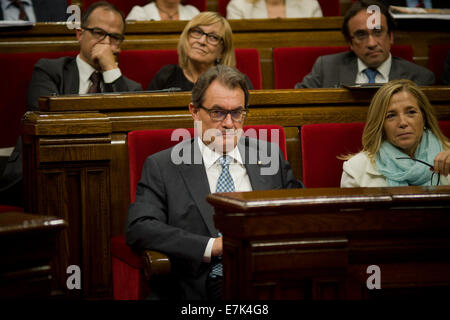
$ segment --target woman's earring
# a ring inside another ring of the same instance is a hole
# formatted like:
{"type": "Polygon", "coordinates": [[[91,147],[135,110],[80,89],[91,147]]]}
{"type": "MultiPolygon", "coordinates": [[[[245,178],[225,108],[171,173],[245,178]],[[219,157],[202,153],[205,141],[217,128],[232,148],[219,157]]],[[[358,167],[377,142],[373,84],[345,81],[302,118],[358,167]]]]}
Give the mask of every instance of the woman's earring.
{"type": "Polygon", "coordinates": [[[218,58],[216,58],[215,63],[217,65],[221,63],[221,60],[218,58]]]}

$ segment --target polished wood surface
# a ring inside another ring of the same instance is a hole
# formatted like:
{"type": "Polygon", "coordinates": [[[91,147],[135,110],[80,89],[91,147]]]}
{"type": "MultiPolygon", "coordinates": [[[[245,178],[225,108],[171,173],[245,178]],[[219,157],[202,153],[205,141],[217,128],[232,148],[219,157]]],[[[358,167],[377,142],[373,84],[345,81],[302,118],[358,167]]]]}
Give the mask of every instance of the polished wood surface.
{"type": "MultiPolygon", "coordinates": [[[[263,84],[263,88],[268,89],[274,88],[273,75],[272,49],[276,47],[311,46],[341,46],[346,44],[341,32],[343,17],[325,17],[323,18],[272,19],[230,20],[235,47],[240,48],[257,48],[260,54],[263,84]]],[[[70,51],[77,50],[79,46],[75,36],[75,31],[68,29],[64,23],[38,23],[32,27],[3,30],[0,40],[0,52],[70,51]]],[[[179,37],[187,21],[152,21],[150,22],[128,22],[126,28],[126,38],[122,46],[122,50],[167,49],[176,49],[179,37]]],[[[434,44],[450,43],[450,35],[448,24],[444,21],[436,21],[432,24],[422,24],[423,28],[419,30],[414,25],[418,23],[414,21],[408,23],[402,22],[395,34],[395,44],[413,45],[414,61],[423,66],[428,67],[428,51],[429,45],[434,44]]]]}
{"type": "Polygon", "coordinates": [[[448,296],[450,285],[450,232],[450,186],[431,187],[355,188],[302,189],[218,194],[210,195],[207,199],[215,208],[215,224],[224,236],[224,294],[226,299],[360,299],[401,298],[422,296],[437,297],[448,296]],[[373,273],[367,271],[369,266],[379,266],[381,290],[368,290],[367,280],[373,273]]]}
{"type": "MultiPolygon", "coordinates": [[[[52,260],[61,249],[58,236],[60,232],[64,230],[67,225],[64,220],[57,218],[19,212],[4,212],[0,214],[0,298],[6,298],[37,297],[42,298],[50,295],[52,288],[52,268],[55,268],[55,264],[52,265],[52,260]]],[[[53,263],[57,263],[56,259],[53,263]]]]}
{"type": "MultiPolygon", "coordinates": [[[[66,275],[63,266],[74,264],[81,265],[83,274],[91,275],[83,278],[82,292],[87,297],[111,297],[111,271],[109,245],[110,237],[124,233],[125,218],[129,202],[129,191],[127,133],[132,130],[193,127],[193,121],[188,109],[190,93],[153,94],[149,93],[131,93],[122,95],[68,96],[42,98],[40,102],[42,112],[30,112],[25,115],[23,135],[25,200],[27,211],[60,217],[68,221],[70,231],[62,237],[68,249],[60,254],[61,278],[66,275]]],[[[250,110],[246,125],[267,124],[277,124],[285,127],[288,159],[296,177],[301,179],[301,152],[299,126],[310,123],[343,122],[364,121],[370,99],[375,91],[373,89],[352,91],[345,89],[300,89],[296,90],[270,90],[252,91],[250,95],[250,110]]],[[[450,87],[424,87],[424,92],[430,99],[440,120],[450,120],[450,87]]]]}

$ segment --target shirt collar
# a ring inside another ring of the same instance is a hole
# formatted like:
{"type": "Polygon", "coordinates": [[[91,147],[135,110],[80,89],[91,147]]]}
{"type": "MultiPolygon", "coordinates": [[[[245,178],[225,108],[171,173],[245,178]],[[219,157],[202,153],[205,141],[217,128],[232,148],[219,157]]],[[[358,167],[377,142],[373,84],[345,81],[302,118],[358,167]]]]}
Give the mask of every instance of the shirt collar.
{"type": "Polygon", "coordinates": [[[84,82],[88,81],[92,73],[96,71],[92,66],[83,60],[81,58],[79,53],[76,58],[76,61],[80,76],[80,80],[84,82]]]}
{"type": "MultiPolygon", "coordinates": [[[[196,137],[197,141],[203,160],[205,167],[206,171],[207,170],[215,164],[216,164],[218,159],[223,156],[223,155],[216,152],[212,150],[206,145],[203,142],[199,137],[196,137]]],[[[243,162],[237,145],[234,149],[227,153],[227,155],[231,157],[237,162],[243,166],[243,162]]]]}
{"type": "MultiPolygon", "coordinates": [[[[392,60],[392,56],[389,52],[389,57],[376,69],[383,78],[387,81],[389,80],[389,74],[391,67],[392,60]]],[[[357,61],[358,67],[358,73],[362,73],[364,70],[368,68],[368,66],[358,57],[357,61]]]]}
{"type": "MultiPolygon", "coordinates": [[[[31,6],[32,4],[31,0],[22,0],[23,4],[28,5],[26,6],[31,6]]],[[[13,4],[8,0],[4,0],[6,1],[6,8],[7,8],[13,4]]]]}

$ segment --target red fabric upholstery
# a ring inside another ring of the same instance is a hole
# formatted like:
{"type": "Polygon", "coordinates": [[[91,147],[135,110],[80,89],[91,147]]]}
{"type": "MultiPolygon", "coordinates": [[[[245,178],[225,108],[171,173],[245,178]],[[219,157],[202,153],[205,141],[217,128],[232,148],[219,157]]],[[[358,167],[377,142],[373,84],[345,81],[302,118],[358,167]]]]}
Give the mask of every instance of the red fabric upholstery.
{"type": "MultiPolygon", "coordinates": [[[[275,85],[275,89],[289,89],[293,88],[297,82],[301,82],[306,75],[311,72],[313,66],[318,57],[325,55],[332,54],[349,50],[349,46],[337,46],[327,47],[321,46],[319,47],[294,47],[274,48],[273,51],[274,77],[275,85]]],[[[413,60],[413,50],[411,46],[407,45],[394,45],[391,49],[392,55],[400,57],[412,62],[413,60]]]]}
{"type": "MultiPolygon", "coordinates": [[[[109,0],[108,2],[116,6],[120,10],[125,14],[125,18],[131,10],[134,5],[144,6],[150,2],[147,0],[132,0],[134,1],[126,0],[109,0]]],[[[182,3],[187,4],[195,6],[200,11],[206,11],[206,0],[187,0],[182,3]]],[[[82,4],[83,12],[93,3],[99,0],[83,0],[82,4]]]]}
{"type": "MultiPolygon", "coordinates": [[[[340,14],[340,1],[338,0],[318,0],[319,3],[323,14],[323,16],[339,16],[340,14]]],[[[226,8],[230,0],[218,0],[218,11],[222,16],[226,17],[226,8]]]]}
{"type": "Polygon", "coordinates": [[[331,16],[340,16],[340,0],[318,0],[319,3],[324,17],[331,16]]]}
{"type": "Polygon", "coordinates": [[[17,207],[6,205],[1,205],[0,203],[0,213],[3,212],[23,212],[23,208],[17,207]]]}
{"type": "Polygon", "coordinates": [[[157,72],[164,66],[168,64],[178,64],[178,55],[176,50],[127,50],[121,52],[119,56],[119,63],[121,70],[125,76],[142,84],[143,91],[145,90],[157,72]]]}
{"type": "MultiPolygon", "coordinates": [[[[341,123],[313,124],[301,126],[302,163],[303,169],[303,182],[306,187],[339,187],[342,174],[342,168],[343,160],[337,159],[337,156],[360,152],[362,147],[361,138],[364,127],[364,123],[341,123]]],[[[443,133],[450,139],[450,121],[439,121],[439,125],[443,133]]]]}
{"type": "MultiPolygon", "coordinates": [[[[148,285],[143,275],[142,268],[141,259],[138,253],[134,252],[125,242],[125,237],[122,235],[111,238],[111,245],[112,262],[113,274],[113,293],[114,299],[141,299],[148,296],[148,285]]],[[[129,132],[128,137],[129,164],[130,176],[130,198],[132,202],[135,200],[136,186],[141,176],[142,168],[146,158],[152,154],[168,148],[185,139],[191,138],[194,132],[194,128],[189,128],[189,135],[181,135],[181,138],[173,141],[171,139],[172,133],[174,129],[148,130],[141,130],[129,132]]],[[[279,145],[286,159],[286,149],[285,134],[283,128],[277,125],[244,126],[245,135],[270,141],[279,145]],[[274,130],[278,130],[278,136],[274,130]]]]}
{"type": "Polygon", "coordinates": [[[40,58],[55,58],[65,56],[74,56],[76,52],[36,52],[32,53],[0,53],[0,69],[4,75],[10,75],[1,78],[0,83],[0,95],[2,98],[0,102],[0,147],[8,147],[15,146],[17,139],[21,133],[21,119],[26,110],[26,97],[29,83],[33,70],[34,65],[40,58]]]}
{"type": "Polygon", "coordinates": [[[260,61],[259,53],[257,49],[253,48],[248,49],[240,48],[235,49],[236,61],[236,68],[244,74],[248,76],[252,83],[255,90],[262,89],[262,81],[260,61]]]}
{"type": "Polygon", "coordinates": [[[348,46],[335,46],[331,47],[296,47],[274,48],[273,51],[274,79],[275,85],[275,89],[290,89],[294,88],[295,84],[302,81],[303,77],[310,73],[315,62],[319,56],[331,54],[349,50],[348,46]]]}
{"type": "MultiPolygon", "coordinates": [[[[125,76],[133,80],[141,83],[144,90],[146,89],[157,72],[164,66],[168,64],[178,64],[178,55],[176,50],[172,49],[173,50],[129,50],[121,52],[119,60],[121,69],[125,76]]],[[[252,82],[254,89],[262,89],[262,80],[259,53],[256,49],[235,49],[236,61],[236,67],[243,73],[247,75],[252,82]]]]}
{"type": "Polygon", "coordinates": [[[429,69],[435,73],[436,80],[436,84],[442,84],[442,77],[444,68],[444,64],[450,49],[450,44],[444,44],[442,45],[430,45],[429,50],[429,69]]]}
{"type": "Polygon", "coordinates": [[[364,127],[364,123],[330,123],[326,124],[313,124],[301,126],[302,163],[303,171],[303,182],[306,187],[339,187],[342,173],[342,160],[337,159],[337,156],[352,153],[356,153],[362,149],[361,138],[364,127]]]}

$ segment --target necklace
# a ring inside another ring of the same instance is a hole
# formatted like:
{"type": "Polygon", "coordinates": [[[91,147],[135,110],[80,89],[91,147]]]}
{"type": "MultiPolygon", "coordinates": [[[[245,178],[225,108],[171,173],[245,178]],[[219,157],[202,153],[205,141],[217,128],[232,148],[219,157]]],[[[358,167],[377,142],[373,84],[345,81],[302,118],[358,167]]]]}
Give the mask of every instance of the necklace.
{"type": "Polygon", "coordinates": [[[166,11],[161,9],[157,4],[155,1],[155,5],[159,11],[167,15],[168,19],[169,20],[173,20],[176,15],[178,15],[178,7],[175,13],[171,14],[170,14],[166,11]]]}

